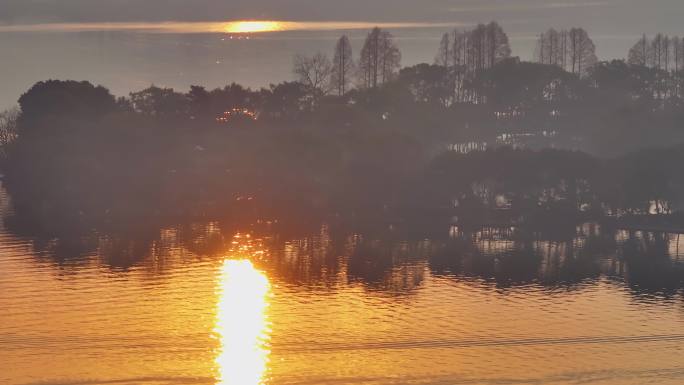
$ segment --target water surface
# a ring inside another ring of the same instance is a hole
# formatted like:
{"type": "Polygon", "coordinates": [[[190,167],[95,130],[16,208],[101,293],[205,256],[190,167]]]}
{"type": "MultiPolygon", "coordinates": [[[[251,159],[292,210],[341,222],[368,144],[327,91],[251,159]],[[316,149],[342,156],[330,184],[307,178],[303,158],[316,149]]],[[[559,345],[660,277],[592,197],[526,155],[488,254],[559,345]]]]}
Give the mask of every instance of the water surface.
{"type": "MultiPolygon", "coordinates": [[[[5,227],[0,232],[0,384],[34,384],[274,384],[681,384],[684,380],[684,240],[676,235],[618,231],[610,234],[593,224],[578,227],[569,238],[521,234],[515,229],[485,229],[469,232],[454,227],[430,238],[348,232],[323,224],[300,237],[247,225],[238,230],[218,222],[181,224],[163,229],[144,242],[100,233],[76,241],[23,236],[5,227]]],[[[4,216],[11,211],[4,197],[4,216]]]]}

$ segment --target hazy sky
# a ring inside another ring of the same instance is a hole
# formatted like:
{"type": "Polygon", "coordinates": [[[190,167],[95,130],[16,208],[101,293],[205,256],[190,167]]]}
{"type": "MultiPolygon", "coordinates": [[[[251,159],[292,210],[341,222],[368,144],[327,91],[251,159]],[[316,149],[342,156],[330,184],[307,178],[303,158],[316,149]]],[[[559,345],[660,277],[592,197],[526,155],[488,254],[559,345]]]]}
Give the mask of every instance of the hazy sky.
{"type": "Polygon", "coordinates": [[[684,34],[684,0],[679,0],[0,0],[0,23],[90,22],[113,21],[210,21],[244,19],[262,19],[320,21],[334,20],[355,21],[470,22],[496,19],[505,24],[531,27],[554,26],[563,27],[573,25],[583,26],[594,33],[609,34],[631,34],[663,32],[684,34]]]}

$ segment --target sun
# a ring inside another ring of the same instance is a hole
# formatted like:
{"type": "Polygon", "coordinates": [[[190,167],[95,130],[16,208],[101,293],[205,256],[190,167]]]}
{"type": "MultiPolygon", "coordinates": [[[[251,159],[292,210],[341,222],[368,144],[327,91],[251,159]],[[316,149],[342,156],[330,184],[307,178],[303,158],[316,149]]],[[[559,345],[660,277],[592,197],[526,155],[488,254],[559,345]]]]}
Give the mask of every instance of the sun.
{"type": "Polygon", "coordinates": [[[269,32],[278,31],[282,29],[281,23],[274,21],[238,21],[236,22],[230,22],[224,27],[224,31],[228,33],[248,33],[269,32]]]}

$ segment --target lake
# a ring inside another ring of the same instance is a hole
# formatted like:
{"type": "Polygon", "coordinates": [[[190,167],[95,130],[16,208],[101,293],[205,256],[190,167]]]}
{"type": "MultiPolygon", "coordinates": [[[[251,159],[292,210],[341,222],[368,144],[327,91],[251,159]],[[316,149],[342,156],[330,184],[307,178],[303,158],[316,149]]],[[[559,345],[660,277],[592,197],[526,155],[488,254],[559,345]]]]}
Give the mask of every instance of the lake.
{"type": "Polygon", "coordinates": [[[311,224],[306,231],[283,228],[273,221],[238,225],[219,222],[183,223],[129,238],[100,232],[65,240],[41,235],[38,228],[31,237],[9,225],[12,211],[8,195],[1,193],[0,210],[6,224],[0,229],[0,383],[8,385],[41,384],[110,384],[125,385],[200,384],[681,384],[684,380],[684,243],[677,234],[608,230],[590,223],[562,232],[529,232],[513,228],[467,230],[454,227],[426,234],[394,230],[357,232],[331,224],[311,224]]]}

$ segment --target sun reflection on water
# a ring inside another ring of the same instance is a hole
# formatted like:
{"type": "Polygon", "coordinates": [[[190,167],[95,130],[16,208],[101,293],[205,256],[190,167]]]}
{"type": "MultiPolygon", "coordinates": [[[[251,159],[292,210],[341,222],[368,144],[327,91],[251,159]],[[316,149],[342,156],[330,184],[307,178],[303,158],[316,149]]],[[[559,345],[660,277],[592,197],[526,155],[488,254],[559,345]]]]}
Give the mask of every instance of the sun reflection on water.
{"type": "Polygon", "coordinates": [[[227,260],[223,263],[220,274],[219,290],[219,297],[215,330],[220,339],[221,349],[216,359],[218,370],[217,384],[224,385],[256,385],[265,384],[270,352],[269,347],[270,331],[266,312],[269,305],[268,298],[270,291],[270,282],[265,274],[255,268],[251,261],[246,260],[227,260]]]}

